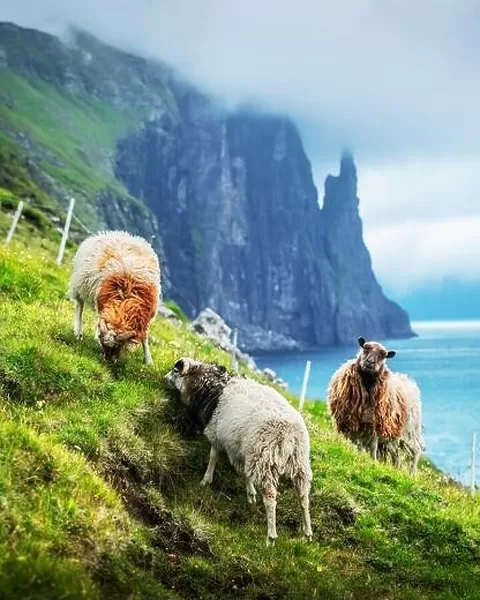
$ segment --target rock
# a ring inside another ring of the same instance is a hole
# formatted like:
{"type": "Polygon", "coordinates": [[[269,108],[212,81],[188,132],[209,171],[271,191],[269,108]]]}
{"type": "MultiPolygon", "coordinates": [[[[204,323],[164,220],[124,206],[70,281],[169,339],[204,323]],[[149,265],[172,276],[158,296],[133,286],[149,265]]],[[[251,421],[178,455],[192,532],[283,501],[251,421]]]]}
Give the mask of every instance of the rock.
{"type": "Polygon", "coordinates": [[[227,351],[231,351],[232,346],[231,339],[231,329],[219,315],[211,309],[207,307],[199,313],[190,326],[194,331],[208,338],[221,348],[227,351]]]}
{"type": "Polygon", "coordinates": [[[260,374],[264,377],[269,381],[285,389],[288,389],[288,385],[283,379],[279,377],[275,371],[270,368],[267,367],[260,371],[260,374]]]}
{"type": "Polygon", "coordinates": [[[362,239],[362,224],[358,209],[359,201],[357,194],[357,174],[353,156],[348,150],[342,154],[339,176],[330,175],[326,178],[324,205],[322,212],[325,220],[325,248],[327,257],[334,273],[338,273],[340,277],[334,293],[335,312],[330,316],[329,326],[332,330],[335,344],[346,344],[353,341],[360,333],[368,339],[407,337],[414,335],[409,322],[408,314],[396,304],[385,297],[373,273],[370,254],[362,239]]]}
{"type": "Polygon", "coordinates": [[[116,173],[133,195],[145,197],[157,218],[171,275],[170,295],[192,318],[203,306],[209,306],[239,331],[239,346],[249,352],[275,350],[290,351],[325,345],[353,344],[358,335],[379,338],[413,335],[406,313],[384,296],[374,276],[368,251],[364,243],[358,207],[356,171],[352,155],[346,153],[341,160],[340,175],[326,179],[324,208],[320,209],[309,162],[296,127],[286,118],[239,113],[226,115],[206,97],[177,78],[172,87],[179,105],[181,123],[170,121],[167,114],[145,123],[143,129],[119,143],[116,173]]]}
{"type": "Polygon", "coordinates": [[[256,370],[256,365],[252,357],[236,348],[231,341],[231,336],[232,330],[218,314],[210,308],[206,307],[190,325],[190,328],[197,333],[206,337],[217,345],[218,347],[231,354],[234,353],[237,360],[252,370],[256,370]]]}
{"type": "Polygon", "coordinates": [[[277,374],[273,370],[269,368],[265,368],[264,370],[263,368],[263,374],[268,380],[273,382],[277,378],[277,374]]]}
{"type": "Polygon", "coordinates": [[[287,388],[288,390],[288,383],[279,377],[277,377],[276,379],[275,377],[274,384],[286,390],[287,388]]]}
{"type": "Polygon", "coordinates": [[[162,303],[160,303],[158,307],[158,311],[157,312],[161,317],[179,325],[182,323],[181,319],[179,318],[177,314],[162,303]]]}

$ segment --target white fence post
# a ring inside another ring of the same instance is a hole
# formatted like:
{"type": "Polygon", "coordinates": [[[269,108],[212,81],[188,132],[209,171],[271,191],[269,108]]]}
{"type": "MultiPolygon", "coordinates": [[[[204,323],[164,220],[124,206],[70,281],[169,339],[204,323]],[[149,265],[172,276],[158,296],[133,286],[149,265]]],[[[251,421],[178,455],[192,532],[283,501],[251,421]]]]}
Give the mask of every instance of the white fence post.
{"type": "Polygon", "coordinates": [[[302,411],[303,409],[309,379],[311,367],[311,362],[312,361],[308,360],[306,362],[303,381],[301,391],[299,403],[299,410],[302,411]]]}
{"type": "Polygon", "coordinates": [[[475,431],[473,434],[472,450],[471,463],[471,494],[475,496],[476,484],[476,461],[477,441],[477,437],[475,431]]]}
{"type": "Polygon", "coordinates": [[[7,246],[10,242],[16,228],[21,215],[23,209],[24,203],[23,201],[19,201],[10,227],[5,240],[5,245],[7,246]]]}
{"type": "Polygon", "coordinates": [[[232,354],[232,368],[236,370],[238,370],[238,362],[236,354],[237,346],[238,335],[238,331],[236,327],[233,331],[233,338],[232,345],[233,343],[232,354]]]}
{"type": "Polygon", "coordinates": [[[66,220],[62,235],[62,237],[56,261],[57,265],[61,264],[65,250],[67,240],[74,207],[75,199],[71,198],[66,220]]]}

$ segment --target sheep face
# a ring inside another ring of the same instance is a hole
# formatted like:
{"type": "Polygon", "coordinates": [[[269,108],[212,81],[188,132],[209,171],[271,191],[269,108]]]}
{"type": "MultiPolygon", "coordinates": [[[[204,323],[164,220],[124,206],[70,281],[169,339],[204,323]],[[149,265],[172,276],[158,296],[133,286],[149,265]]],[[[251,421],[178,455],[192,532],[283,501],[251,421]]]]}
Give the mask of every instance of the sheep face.
{"type": "Polygon", "coordinates": [[[357,362],[361,371],[370,375],[376,375],[380,374],[385,366],[386,360],[395,356],[396,352],[392,350],[388,350],[382,345],[376,342],[366,342],[363,337],[359,337],[358,342],[361,348],[357,358],[357,362]]]}
{"type": "Polygon", "coordinates": [[[135,333],[134,331],[127,331],[119,332],[110,324],[105,319],[100,319],[97,325],[97,338],[102,348],[104,358],[109,362],[115,362],[124,350],[129,351],[133,350],[138,344],[137,340],[134,339],[135,333]]]}
{"type": "Polygon", "coordinates": [[[227,382],[229,377],[225,367],[213,364],[203,363],[190,358],[182,358],[176,362],[172,369],[165,375],[165,381],[168,387],[178,393],[183,404],[189,408],[196,409],[201,409],[203,405],[207,403],[211,397],[218,394],[219,389],[223,389],[227,382]]]}

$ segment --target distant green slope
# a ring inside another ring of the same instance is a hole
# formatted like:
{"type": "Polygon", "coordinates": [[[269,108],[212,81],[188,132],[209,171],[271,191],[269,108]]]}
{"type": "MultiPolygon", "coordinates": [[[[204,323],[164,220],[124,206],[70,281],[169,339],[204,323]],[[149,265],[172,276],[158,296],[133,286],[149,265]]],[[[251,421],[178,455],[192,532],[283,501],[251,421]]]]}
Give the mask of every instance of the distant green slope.
{"type": "MultiPolygon", "coordinates": [[[[149,213],[143,203],[132,197],[113,174],[116,142],[144,122],[152,110],[164,109],[175,117],[177,110],[174,98],[165,81],[167,76],[164,67],[147,65],[143,60],[120,52],[102,44],[85,34],[77,33],[75,45],[65,46],[57,39],[34,30],[23,30],[11,24],[0,23],[0,45],[5,52],[6,62],[0,69],[0,152],[13,151],[20,161],[27,159],[33,166],[38,184],[64,204],[63,197],[73,194],[77,199],[76,214],[88,225],[98,223],[99,212],[96,205],[100,192],[119,197],[125,203],[133,203],[138,210],[149,213]],[[95,61],[91,64],[89,50],[95,53],[95,61]]],[[[5,168],[0,164],[0,178],[5,168]]]]}
{"type": "MultiPolygon", "coordinates": [[[[153,369],[142,366],[141,351],[127,356],[112,372],[103,364],[93,333],[94,314],[87,312],[85,341],[77,342],[72,335],[72,308],[65,295],[73,249],[69,250],[63,267],[55,267],[54,258],[59,236],[52,226],[40,231],[34,219],[23,219],[11,248],[0,247],[0,596],[1,600],[97,598],[120,599],[186,598],[329,599],[435,600],[478,599],[480,586],[480,497],[475,499],[425,464],[415,482],[405,473],[375,464],[334,433],[323,403],[308,403],[306,417],[312,440],[314,542],[307,544],[299,538],[300,514],[293,489],[282,485],[278,509],[279,538],[274,549],[265,548],[265,515],[261,503],[254,508],[247,504],[243,482],[223,459],[211,490],[198,486],[209,454],[205,440],[181,435],[182,416],[162,391],[162,378],[175,359],[185,354],[229,365],[229,357],[187,330],[157,319],[153,328],[153,369]]],[[[5,206],[0,210],[0,235],[2,239],[12,216],[5,206]]]]}
{"type": "Polygon", "coordinates": [[[21,155],[23,144],[29,146],[29,156],[35,156],[39,167],[54,179],[57,185],[83,201],[78,203],[77,213],[88,223],[95,222],[94,196],[105,189],[112,188],[123,196],[128,197],[127,192],[113,176],[108,160],[109,154],[113,153],[115,140],[128,130],[140,117],[116,111],[104,103],[80,96],[66,96],[39,80],[29,81],[7,70],[0,70],[0,90],[7,90],[15,99],[12,105],[5,104],[0,106],[0,129],[10,135],[10,140],[16,140],[17,153],[21,155]]]}

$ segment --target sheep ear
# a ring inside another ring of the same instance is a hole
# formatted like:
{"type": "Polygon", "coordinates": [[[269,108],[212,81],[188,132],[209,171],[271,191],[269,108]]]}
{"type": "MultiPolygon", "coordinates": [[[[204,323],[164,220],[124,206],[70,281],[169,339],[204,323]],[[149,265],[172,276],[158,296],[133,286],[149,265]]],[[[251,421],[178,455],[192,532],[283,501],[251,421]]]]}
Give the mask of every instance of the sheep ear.
{"type": "Polygon", "coordinates": [[[103,318],[99,320],[99,330],[101,334],[106,334],[108,330],[107,329],[106,323],[104,319],[103,318]]]}
{"type": "Polygon", "coordinates": [[[116,336],[116,340],[120,342],[124,342],[129,340],[133,338],[135,336],[135,332],[130,330],[121,333],[116,336]]]}
{"type": "Polygon", "coordinates": [[[364,337],[360,336],[359,338],[358,336],[358,343],[360,347],[363,347],[366,341],[364,337]]]}
{"type": "Polygon", "coordinates": [[[188,359],[179,359],[175,364],[173,368],[176,371],[181,375],[185,375],[188,371],[189,367],[189,363],[188,359]]]}
{"type": "Polygon", "coordinates": [[[386,358],[388,359],[392,358],[396,356],[396,351],[392,350],[389,350],[387,353],[387,354],[386,358]]]}

